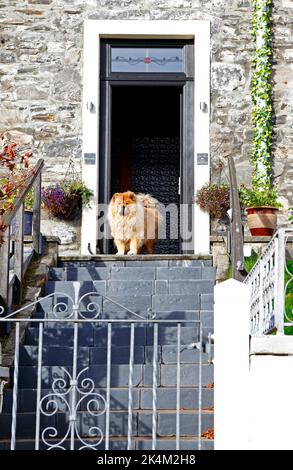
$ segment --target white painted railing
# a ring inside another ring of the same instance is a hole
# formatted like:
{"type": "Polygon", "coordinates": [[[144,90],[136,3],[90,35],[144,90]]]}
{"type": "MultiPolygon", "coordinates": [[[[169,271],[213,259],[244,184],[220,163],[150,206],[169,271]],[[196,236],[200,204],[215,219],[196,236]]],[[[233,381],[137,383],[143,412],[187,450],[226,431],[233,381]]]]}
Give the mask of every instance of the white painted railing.
{"type": "Polygon", "coordinates": [[[286,297],[289,287],[293,280],[293,275],[288,269],[286,262],[286,251],[289,250],[289,243],[293,238],[293,228],[282,228],[278,230],[249,274],[243,282],[250,287],[250,333],[253,335],[260,335],[267,334],[274,330],[283,335],[285,327],[293,327],[293,316],[289,313],[289,317],[285,305],[286,297]],[[287,272],[288,279],[285,285],[285,272],[287,272]]]}

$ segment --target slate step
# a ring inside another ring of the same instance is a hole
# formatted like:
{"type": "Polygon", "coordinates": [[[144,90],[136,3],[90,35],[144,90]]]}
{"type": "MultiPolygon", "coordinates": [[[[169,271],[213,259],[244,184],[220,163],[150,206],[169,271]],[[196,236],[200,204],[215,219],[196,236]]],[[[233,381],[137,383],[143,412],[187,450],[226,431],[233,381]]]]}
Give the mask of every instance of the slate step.
{"type": "MultiPolygon", "coordinates": [[[[42,365],[47,366],[52,366],[56,365],[63,366],[71,366],[73,359],[73,348],[65,346],[44,346],[42,349],[42,365]]],[[[78,347],[77,352],[77,363],[80,368],[88,366],[92,364],[107,364],[107,348],[99,347],[78,347]]],[[[38,346],[24,345],[20,345],[19,365],[24,366],[37,365],[38,361],[38,346]]],[[[152,364],[153,360],[153,346],[134,346],[134,364],[152,364]]],[[[177,360],[177,346],[158,346],[157,362],[166,364],[171,363],[176,364],[177,360]]],[[[115,346],[111,348],[111,364],[129,364],[130,350],[128,346],[115,346]]],[[[180,360],[181,364],[188,363],[198,363],[200,359],[200,353],[199,349],[191,349],[183,348],[180,353],[180,360]]],[[[202,352],[202,362],[208,362],[208,354],[202,352]]]]}
{"type": "MultiPolygon", "coordinates": [[[[171,311],[156,311],[156,320],[200,320],[203,327],[213,327],[213,310],[182,310],[184,311],[174,310],[175,311],[169,310],[171,311]]],[[[115,312],[103,312],[102,317],[104,319],[112,319],[114,318],[122,320],[129,320],[130,316],[128,312],[124,311],[117,311],[115,312]]],[[[53,319],[57,317],[53,313],[45,315],[45,313],[41,311],[38,311],[33,313],[31,318],[36,319],[40,319],[49,318],[53,319]]],[[[59,322],[55,322],[45,323],[45,328],[61,328],[66,327],[66,322],[59,322]]],[[[30,327],[34,328],[39,326],[39,322],[31,322],[30,327]]],[[[175,323],[164,323],[165,326],[171,327],[175,323]]],[[[188,326],[188,322],[182,324],[188,326]]],[[[143,326],[143,324],[139,322],[139,326],[143,326]]],[[[82,324],[79,325],[82,327],[82,324]]]]}
{"type": "MultiPolygon", "coordinates": [[[[132,395],[132,406],[134,410],[152,410],[153,390],[149,387],[143,388],[133,388],[132,395]]],[[[199,409],[199,389],[196,387],[182,387],[180,390],[180,408],[184,410],[195,410],[199,409]]],[[[176,410],[176,387],[172,388],[157,388],[157,410],[176,410]]],[[[20,389],[18,396],[18,412],[35,412],[36,408],[37,393],[37,389],[20,389]]],[[[128,406],[128,388],[111,388],[110,393],[110,410],[127,410],[128,406]]],[[[207,388],[202,388],[202,409],[209,409],[213,407],[213,389],[207,388]]],[[[3,407],[3,413],[10,413],[12,409],[13,389],[7,389],[4,394],[3,407]]],[[[89,402],[94,397],[90,395],[82,400],[77,411],[86,411],[89,402]]],[[[66,406],[63,400],[55,396],[56,403],[58,404],[58,410],[62,411],[66,411],[66,406]]],[[[106,388],[95,388],[92,392],[106,397],[106,388]]],[[[52,393],[52,389],[42,389],[41,394],[42,397],[52,393]]],[[[48,410],[53,409],[53,405],[49,405],[48,410]]],[[[81,395],[77,393],[78,401],[81,395]]]]}
{"type": "MultiPolygon", "coordinates": [[[[197,280],[115,280],[81,281],[81,295],[87,292],[96,291],[98,294],[110,296],[114,295],[125,295],[126,292],[132,295],[176,294],[188,295],[207,293],[213,293],[214,282],[211,280],[205,280],[199,279],[197,280]]],[[[47,281],[45,288],[45,294],[47,295],[52,293],[55,291],[66,292],[73,297],[74,295],[74,290],[73,281],[67,281],[57,280],[55,281],[47,281]]]]}
{"type": "Polygon", "coordinates": [[[147,264],[135,265],[130,266],[94,267],[80,267],[52,268],[49,273],[49,281],[84,281],[111,280],[131,281],[162,280],[209,280],[214,281],[215,277],[215,271],[213,267],[209,266],[182,266],[158,267],[147,264]]]}
{"type": "MultiPolygon", "coordinates": [[[[42,373],[41,388],[51,388],[54,381],[61,378],[64,382],[64,387],[68,389],[69,383],[68,373],[72,374],[72,369],[69,365],[65,370],[62,366],[42,366],[42,373]]],[[[133,369],[133,386],[152,386],[153,380],[153,367],[149,365],[134,364],[133,369]]],[[[181,378],[181,387],[187,387],[198,386],[199,382],[199,373],[200,369],[198,364],[182,364],[180,368],[181,378]]],[[[18,384],[19,389],[32,389],[37,387],[37,366],[20,366],[18,384]]],[[[157,380],[158,386],[169,387],[174,387],[177,381],[174,364],[163,364],[158,366],[158,378],[157,380]]],[[[129,382],[129,365],[120,364],[111,366],[111,387],[127,387],[129,382]]],[[[90,378],[94,383],[96,387],[105,387],[107,374],[105,365],[90,365],[84,373],[83,377],[90,378]]],[[[213,382],[213,365],[203,364],[202,369],[202,382],[203,386],[207,386],[213,382]]],[[[10,384],[13,384],[13,368],[11,368],[10,384]]]]}
{"type": "Polygon", "coordinates": [[[103,255],[85,259],[84,257],[75,258],[74,260],[69,260],[68,257],[60,257],[58,263],[58,267],[94,267],[137,266],[165,267],[168,266],[180,266],[184,267],[193,266],[199,267],[212,265],[212,261],[211,256],[200,257],[192,255],[158,255],[148,256],[144,255],[138,256],[131,256],[103,255]]]}
{"type": "MultiPolygon", "coordinates": [[[[152,440],[146,437],[142,438],[137,437],[133,437],[132,450],[152,450],[152,440]]],[[[166,439],[162,438],[157,438],[157,450],[176,450],[176,442],[175,438],[170,438],[166,439]]],[[[180,441],[180,450],[198,450],[199,442],[198,438],[182,438],[180,441]]],[[[119,438],[109,438],[109,450],[127,450],[127,439],[119,438]]],[[[35,450],[35,441],[31,439],[18,439],[16,442],[16,450],[35,450]]],[[[214,440],[201,439],[201,450],[214,450],[214,440]]],[[[0,439],[0,450],[10,450],[10,440],[0,439]]],[[[57,445],[60,441],[60,439],[46,439],[50,445],[57,445]]],[[[70,440],[66,440],[61,444],[66,450],[70,450],[70,440]]],[[[98,446],[94,446],[95,449],[100,450],[106,449],[104,439],[98,446]]],[[[83,444],[79,441],[75,439],[75,450],[79,449],[83,444]]],[[[49,447],[42,442],[40,442],[40,450],[45,450],[49,447]]],[[[96,439],[87,439],[87,444],[96,444],[96,439]]]]}
{"type": "MultiPolygon", "coordinates": [[[[147,320],[153,313],[162,312],[194,311],[196,310],[205,311],[209,311],[213,309],[214,303],[213,294],[179,295],[165,294],[167,295],[157,295],[129,296],[125,295],[121,296],[115,296],[113,295],[109,298],[103,298],[100,296],[90,296],[82,300],[80,311],[86,319],[111,318],[113,319],[120,318],[136,319],[141,318],[147,320]],[[93,306],[90,311],[86,311],[89,308],[91,303],[93,306]]],[[[52,298],[45,298],[40,300],[37,305],[37,311],[46,312],[48,318],[54,319],[55,318],[67,318],[72,314],[73,302],[64,295],[56,294],[54,304],[52,298]]]]}
{"type": "MultiPolygon", "coordinates": [[[[105,424],[106,414],[94,415],[87,412],[78,412],[76,416],[76,428],[81,437],[92,437],[91,432],[91,428],[100,428],[102,433],[105,428],[105,424]]],[[[57,412],[49,416],[42,414],[40,416],[40,430],[49,427],[56,427],[57,431],[57,436],[64,437],[68,429],[70,417],[70,413],[57,412]]],[[[152,412],[136,411],[132,411],[132,436],[152,436],[152,412]]],[[[176,435],[176,411],[157,411],[157,435],[160,437],[172,437],[176,435]]],[[[199,425],[199,415],[197,411],[190,410],[186,411],[181,410],[180,415],[180,436],[198,437],[199,425]]],[[[36,417],[35,413],[17,413],[16,438],[33,438],[35,434],[35,427],[36,417]]],[[[112,437],[126,437],[128,429],[128,411],[111,411],[110,418],[109,435],[112,437]]],[[[9,438],[11,433],[11,415],[3,413],[0,416],[0,439],[9,438]]],[[[201,417],[202,433],[212,428],[214,419],[213,412],[201,412],[201,417]]],[[[95,429],[98,439],[101,434],[95,429]]],[[[49,432],[47,437],[52,437],[49,432]]]]}
{"type": "MultiPolygon", "coordinates": [[[[106,347],[107,341],[107,327],[101,326],[86,326],[78,328],[78,342],[79,346],[91,346],[106,347]]],[[[73,346],[73,340],[74,328],[69,326],[62,328],[45,328],[43,334],[43,342],[45,346],[73,346]]],[[[153,326],[149,325],[149,327],[135,326],[134,341],[135,346],[145,346],[153,344],[154,333],[153,326]]],[[[112,326],[112,346],[130,346],[130,327],[121,325],[119,326],[112,326]]],[[[177,325],[173,326],[163,326],[159,325],[158,330],[158,345],[168,345],[177,344],[177,325]]],[[[195,322],[194,326],[181,326],[181,345],[183,346],[198,342],[199,338],[199,328],[195,322]]],[[[29,327],[26,331],[26,336],[25,341],[26,345],[38,345],[38,339],[39,333],[38,328],[33,328],[29,327]]],[[[212,328],[202,328],[204,338],[212,328]]]]}

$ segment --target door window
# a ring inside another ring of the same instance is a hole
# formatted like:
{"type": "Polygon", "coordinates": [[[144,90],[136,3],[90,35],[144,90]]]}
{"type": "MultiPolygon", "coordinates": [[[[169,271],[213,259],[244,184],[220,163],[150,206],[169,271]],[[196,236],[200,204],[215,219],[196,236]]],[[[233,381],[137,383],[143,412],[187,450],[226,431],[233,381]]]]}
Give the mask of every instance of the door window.
{"type": "Polygon", "coordinates": [[[154,73],[158,72],[162,73],[176,73],[184,71],[183,48],[175,48],[171,47],[167,48],[123,47],[111,47],[111,72],[133,72],[154,73]]]}

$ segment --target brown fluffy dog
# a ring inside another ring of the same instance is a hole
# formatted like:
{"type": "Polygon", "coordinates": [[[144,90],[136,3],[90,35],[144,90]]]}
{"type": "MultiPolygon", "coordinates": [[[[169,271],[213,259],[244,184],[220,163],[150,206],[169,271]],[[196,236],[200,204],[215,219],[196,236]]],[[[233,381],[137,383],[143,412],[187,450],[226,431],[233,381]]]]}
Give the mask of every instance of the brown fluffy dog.
{"type": "Polygon", "coordinates": [[[145,247],[147,254],[152,254],[158,237],[158,229],[161,217],[157,207],[159,202],[148,194],[135,194],[129,190],[127,192],[114,194],[109,205],[108,218],[110,224],[112,237],[118,250],[117,254],[122,255],[126,253],[130,255],[140,254],[145,247]]]}

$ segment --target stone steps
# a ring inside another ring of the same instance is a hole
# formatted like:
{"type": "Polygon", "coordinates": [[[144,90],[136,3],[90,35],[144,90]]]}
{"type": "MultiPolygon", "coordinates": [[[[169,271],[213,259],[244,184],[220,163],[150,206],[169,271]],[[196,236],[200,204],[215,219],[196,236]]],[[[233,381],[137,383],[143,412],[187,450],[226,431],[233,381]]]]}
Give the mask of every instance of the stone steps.
{"type": "MultiPolygon", "coordinates": [[[[106,413],[97,416],[91,415],[89,419],[89,412],[77,412],[76,419],[76,427],[81,437],[85,437],[90,436],[90,428],[95,426],[104,429],[105,425],[106,413]]],[[[152,436],[152,411],[132,411],[132,436],[152,436]]],[[[66,433],[69,425],[70,413],[58,412],[49,416],[41,414],[40,419],[41,428],[52,427],[56,427],[57,433],[56,437],[63,437],[66,433]]],[[[157,433],[159,437],[172,437],[176,435],[176,412],[167,410],[157,412],[157,433]]],[[[198,437],[198,412],[195,410],[181,410],[180,415],[180,433],[181,437],[198,437]]],[[[124,410],[116,410],[111,412],[110,417],[110,424],[109,435],[112,437],[127,437],[128,423],[128,412],[124,410]]],[[[35,432],[35,413],[18,413],[17,418],[18,424],[16,438],[31,438],[35,432]]],[[[3,413],[0,416],[0,439],[5,439],[9,438],[11,430],[11,415],[3,413]]],[[[208,411],[201,413],[202,429],[202,433],[213,427],[213,412],[208,411]]]]}
{"type": "MultiPolygon", "coordinates": [[[[145,437],[139,437],[133,436],[132,449],[130,450],[139,450],[141,451],[152,450],[152,442],[151,438],[145,437]]],[[[157,438],[157,442],[156,449],[165,451],[170,450],[176,450],[176,441],[174,437],[169,437],[167,438],[157,438]]],[[[180,450],[189,450],[193,451],[198,449],[199,441],[197,437],[194,438],[186,437],[184,439],[180,439],[180,445],[179,443],[180,450]]],[[[109,450],[127,450],[127,438],[121,438],[109,437],[109,450]]],[[[32,439],[17,439],[16,444],[16,450],[35,450],[35,441],[32,439]]],[[[97,440],[93,438],[87,438],[86,442],[93,445],[95,449],[100,451],[105,449],[105,444],[104,440],[96,447],[97,440]]],[[[201,439],[201,450],[213,450],[213,440],[201,439]]],[[[10,440],[6,439],[0,439],[0,450],[10,450],[10,440]]],[[[51,445],[57,445],[60,441],[60,439],[47,439],[47,442],[51,445]]],[[[66,440],[61,444],[66,450],[70,450],[70,440],[66,440]]],[[[82,445],[79,440],[74,440],[74,448],[79,449],[82,445]]],[[[40,441],[40,450],[45,450],[49,447],[40,441]]]]}
{"type": "MultiPolygon", "coordinates": [[[[188,321],[193,320],[200,320],[204,328],[209,327],[211,331],[213,328],[213,309],[207,310],[176,310],[156,311],[156,318],[164,321],[168,320],[172,321],[177,320],[184,320],[188,321]]],[[[51,321],[57,316],[50,311],[45,314],[41,307],[39,307],[37,312],[33,313],[31,318],[35,320],[45,318],[49,318],[52,320],[46,323],[46,328],[58,328],[60,329],[69,326],[64,322],[57,322],[51,321]]],[[[125,320],[129,319],[129,314],[126,310],[117,311],[103,312],[102,319],[111,319],[115,318],[119,320],[125,320]]],[[[38,322],[30,322],[30,327],[34,328],[38,327],[38,322]]],[[[80,324],[78,328],[88,328],[88,324],[80,324]]],[[[167,326],[174,326],[174,323],[163,323],[167,326]]],[[[101,324],[99,320],[94,323],[97,325],[101,324]]],[[[145,324],[139,323],[137,324],[141,326],[145,324]]],[[[86,316],[86,311],[82,313],[86,316]]]]}
{"type": "MultiPolygon", "coordinates": [[[[90,346],[105,347],[107,342],[107,326],[99,326],[95,327],[87,324],[83,327],[78,329],[78,340],[79,346],[90,346]]],[[[69,346],[73,346],[73,336],[74,328],[71,326],[66,326],[61,329],[57,328],[45,328],[43,334],[43,341],[44,345],[55,346],[59,346],[62,344],[69,346]]],[[[153,344],[154,330],[152,324],[146,327],[140,326],[135,326],[134,333],[134,338],[135,346],[147,346],[153,344]]],[[[111,338],[113,346],[129,346],[131,327],[123,325],[112,326],[112,334],[111,338]]],[[[176,344],[177,338],[177,324],[173,326],[167,326],[159,325],[158,330],[158,342],[159,346],[176,344]]],[[[183,346],[198,342],[199,334],[199,328],[196,323],[192,326],[181,326],[181,345],[183,346]]],[[[37,328],[33,328],[29,327],[26,331],[26,345],[37,345],[39,333],[37,328]]]]}
{"type": "MultiPolygon", "coordinates": [[[[201,399],[202,434],[213,428],[213,366],[204,347],[200,356],[198,346],[200,335],[199,320],[202,328],[202,347],[207,343],[209,334],[213,331],[213,302],[214,270],[209,259],[185,256],[101,257],[62,260],[57,268],[51,269],[43,294],[50,297],[41,299],[26,329],[24,343],[20,345],[19,362],[17,431],[16,449],[34,449],[37,391],[39,324],[37,320],[45,318],[50,321],[44,323],[41,376],[41,398],[51,392],[53,383],[64,387],[61,392],[69,391],[72,372],[74,330],[73,322],[68,323],[64,320],[73,313],[72,302],[79,291],[78,297],[85,296],[80,305],[79,314],[91,321],[78,325],[77,373],[86,368],[79,378],[79,387],[85,378],[92,380],[95,393],[105,397],[107,382],[107,319],[112,319],[110,391],[110,449],[127,449],[127,441],[129,393],[130,320],[135,320],[132,402],[133,449],[151,450],[153,393],[153,354],[154,326],[139,320],[153,318],[166,321],[158,326],[157,398],[157,449],[175,449],[177,389],[177,321],[181,320],[180,361],[180,449],[197,450],[199,443],[198,421],[200,406],[199,380],[201,371],[202,380],[201,399]],[[54,310],[54,305],[59,302],[64,311],[54,310]],[[95,305],[95,309],[90,311],[91,302],[95,305]]],[[[77,391],[78,401],[83,397],[77,410],[77,430],[82,438],[95,444],[97,439],[89,437],[90,427],[95,425],[105,431],[105,414],[90,415],[87,406],[91,406],[92,395],[84,396],[77,391]]],[[[41,429],[52,426],[57,428],[57,436],[47,438],[52,445],[65,436],[69,425],[69,416],[67,405],[57,393],[58,412],[41,417],[41,429]]],[[[11,423],[13,372],[13,366],[10,371],[10,388],[4,394],[3,412],[0,416],[0,450],[8,447],[11,423]]],[[[202,449],[213,449],[212,441],[203,439],[202,449]]],[[[64,443],[65,448],[71,448],[67,438],[64,443]]],[[[47,411],[54,411],[51,402],[47,411]]],[[[98,448],[104,449],[104,439],[98,448]]],[[[75,444],[78,449],[80,441],[75,444]]]]}
{"type": "MultiPolygon", "coordinates": [[[[133,386],[152,386],[153,378],[153,369],[152,365],[133,364],[133,386]]],[[[42,366],[42,377],[41,384],[42,388],[48,388],[57,377],[64,380],[67,388],[68,386],[68,376],[62,366],[42,366]]],[[[37,366],[20,366],[18,384],[19,389],[28,388],[36,388],[37,384],[37,366]]],[[[163,364],[158,366],[158,386],[167,387],[172,387],[176,386],[176,367],[172,364],[163,364]]],[[[127,387],[129,378],[129,366],[125,364],[114,364],[111,368],[111,387],[127,387]]],[[[199,378],[199,364],[181,364],[181,386],[197,386],[199,378]]],[[[94,381],[96,387],[105,387],[107,374],[106,371],[106,365],[90,365],[86,372],[86,376],[94,381]]],[[[203,364],[202,369],[202,382],[203,386],[208,386],[213,380],[213,365],[203,364]]],[[[67,372],[72,373],[72,367],[66,367],[67,372]]],[[[11,369],[11,383],[13,383],[13,369],[11,369]]]]}
{"type": "MultiPolygon", "coordinates": [[[[151,387],[134,387],[132,397],[134,410],[152,410],[152,406],[153,392],[151,387]]],[[[176,410],[176,387],[158,387],[157,392],[157,410],[176,410]]],[[[111,387],[110,392],[110,410],[127,410],[128,404],[128,387],[111,387]]],[[[195,386],[193,387],[182,387],[180,397],[181,408],[185,410],[198,410],[199,388],[195,386]]],[[[35,412],[37,395],[37,390],[35,389],[20,389],[18,404],[18,412],[35,412]]],[[[202,390],[202,408],[206,410],[213,408],[213,389],[205,387],[202,390]]],[[[13,393],[12,389],[7,389],[4,395],[3,408],[3,413],[10,413],[12,409],[12,403],[13,393]]],[[[84,399],[78,408],[79,411],[85,411],[88,403],[92,397],[90,396],[84,399]]],[[[60,411],[66,411],[66,406],[61,398],[56,397],[60,411]]],[[[106,397],[106,388],[96,388],[92,391],[106,397]]],[[[40,395],[43,397],[51,392],[51,389],[43,388],[40,395]]],[[[80,394],[77,395],[80,399],[80,394]]]]}
{"type": "MultiPolygon", "coordinates": [[[[68,346],[44,346],[42,353],[42,365],[47,366],[59,365],[62,366],[72,366],[73,348],[68,346]]],[[[107,364],[107,348],[94,346],[92,347],[78,347],[77,354],[78,358],[78,362],[81,367],[86,367],[90,365],[103,364],[107,364]]],[[[38,346],[26,345],[21,345],[20,348],[19,362],[20,366],[26,366],[37,365],[38,359],[38,346]]],[[[177,346],[169,345],[158,346],[158,361],[162,364],[176,364],[177,360],[177,346]]],[[[134,346],[134,364],[152,364],[153,358],[153,346],[149,345],[147,346],[134,346]]],[[[113,346],[111,349],[111,363],[116,365],[123,364],[129,364],[130,349],[129,346],[113,346]]],[[[181,364],[190,363],[198,363],[200,359],[200,351],[197,349],[189,349],[185,348],[180,351],[180,360],[181,364]]],[[[208,363],[208,353],[202,353],[202,362],[208,363]]]]}
{"type": "Polygon", "coordinates": [[[200,279],[205,280],[214,280],[215,272],[213,267],[207,266],[174,266],[168,267],[162,266],[158,267],[154,266],[146,266],[142,265],[138,266],[116,266],[90,267],[81,267],[53,268],[50,272],[49,281],[74,281],[78,280],[82,281],[113,280],[131,280],[135,281],[139,280],[143,281],[148,280],[196,280],[200,279]]]}

